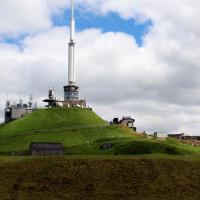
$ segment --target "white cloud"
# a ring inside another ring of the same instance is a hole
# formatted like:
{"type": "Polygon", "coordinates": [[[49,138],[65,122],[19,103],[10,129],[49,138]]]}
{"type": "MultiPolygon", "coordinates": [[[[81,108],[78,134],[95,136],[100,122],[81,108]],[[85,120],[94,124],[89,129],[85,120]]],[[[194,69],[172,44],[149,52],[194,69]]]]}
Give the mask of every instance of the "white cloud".
{"type": "MultiPolygon", "coordinates": [[[[151,19],[154,25],[144,39],[144,47],[138,47],[133,37],[123,33],[104,33],[96,29],[85,30],[77,34],[77,58],[76,62],[77,68],[77,76],[82,97],[86,97],[97,112],[106,119],[110,119],[115,116],[132,115],[136,120],[136,124],[140,130],[159,131],[165,131],[169,132],[180,131],[199,133],[200,129],[199,117],[200,113],[200,81],[199,77],[200,71],[200,42],[199,38],[200,30],[199,13],[200,3],[196,1],[179,0],[175,2],[171,0],[166,1],[148,0],[105,0],[96,0],[92,1],[79,0],[75,1],[83,9],[102,14],[110,12],[117,12],[122,18],[136,18],[138,22],[151,19]]],[[[17,46],[0,43],[0,59],[1,97],[8,92],[15,97],[19,96],[20,90],[27,96],[32,93],[39,99],[45,96],[49,86],[56,86],[58,96],[63,96],[62,86],[67,82],[67,39],[68,29],[51,27],[50,15],[63,9],[65,5],[65,1],[44,0],[42,5],[37,1],[40,8],[37,12],[39,19],[43,19],[45,23],[33,31],[40,31],[25,38],[23,42],[23,52],[17,46]]],[[[23,23],[24,30],[31,31],[35,26],[30,27],[23,23]]],[[[1,21],[7,16],[1,16],[0,21],[0,33],[2,28],[1,21]]],[[[12,23],[20,24],[20,19],[12,23]]],[[[21,0],[22,6],[27,5],[21,0]]],[[[17,33],[18,29],[10,32],[17,33]]],[[[5,103],[1,100],[0,105],[5,103]]]]}
{"type": "Polygon", "coordinates": [[[44,8],[43,1],[35,0],[34,1],[28,0],[22,0],[18,1],[12,0],[1,0],[0,13],[0,32],[3,34],[9,34],[7,35],[17,34],[23,32],[34,32],[42,28],[46,28],[51,26],[51,22],[49,20],[49,15],[48,11],[44,8]]]}
{"type": "Polygon", "coordinates": [[[62,10],[68,6],[69,6],[69,2],[64,0],[16,0],[1,0],[0,5],[0,37],[5,36],[9,37],[18,36],[29,33],[35,33],[39,31],[49,29],[52,25],[52,23],[51,18],[53,14],[59,14],[62,10]]]}

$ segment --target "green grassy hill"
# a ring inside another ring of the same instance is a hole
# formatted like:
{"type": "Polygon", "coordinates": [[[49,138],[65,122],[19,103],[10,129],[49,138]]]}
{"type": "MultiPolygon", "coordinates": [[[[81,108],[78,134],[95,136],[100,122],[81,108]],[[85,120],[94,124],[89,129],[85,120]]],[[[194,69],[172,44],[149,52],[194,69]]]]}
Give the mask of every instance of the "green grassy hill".
{"type": "Polygon", "coordinates": [[[83,109],[73,108],[61,109],[57,108],[59,109],[41,109],[23,118],[7,124],[3,126],[0,127],[0,134],[5,136],[9,135],[13,135],[16,133],[26,133],[32,131],[44,131],[53,129],[53,130],[57,129],[66,128],[79,128],[95,126],[103,126],[107,125],[106,122],[89,109],[83,109]]]}
{"type": "Polygon", "coordinates": [[[83,153],[95,154],[93,153],[101,154],[99,147],[97,149],[95,141],[100,139],[121,138],[131,138],[130,131],[126,133],[119,128],[111,126],[106,122],[98,116],[90,109],[85,109],[73,108],[61,109],[42,109],[35,112],[23,118],[4,125],[0,126],[0,153],[5,153],[18,152],[26,153],[28,149],[31,142],[60,142],[64,144],[67,154],[75,154],[83,153]],[[89,153],[88,150],[88,145],[89,146],[89,153]],[[76,152],[73,150],[76,149],[76,152]]]}
{"type": "Polygon", "coordinates": [[[152,138],[150,139],[135,133],[126,127],[122,126],[111,126],[89,109],[69,108],[63,109],[57,108],[59,109],[41,109],[23,118],[4,125],[0,126],[0,154],[9,154],[14,152],[16,154],[27,154],[31,142],[60,142],[64,144],[66,154],[71,155],[114,155],[143,154],[172,154],[177,155],[196,154],[200,154],[200,149],[184,144],[172,139],[168,139],[165,141],[160,141],[152,138]],[[113,146],[110,150],[104,150],[100,149],[101,144],[106,142],[112,142],[113,146]]]}
{"type": "Polygon", "coordinates": [[[60,142],[64,144],[66,154],[72,156],[52,157],[6,156],[0,155],[0,199],[14,200],[35,200],[42,199],[55,200],[68,199],[73,200],[77,199],[98,200],[104,199],[117,200],[130,200],[134,199],[147,200],[180,200],[184,199],[191,200],[200,200],[200,172],[199,168],[200,162],[200,149],[189,145],[184,144],[174,139],[160,140],[143,136],[136,133],[124,126],[110,126],[90,109],[67,108],[69,109],[41,109],[19,120],[0,126],[0,154],[8,154],[13,153],[27,155],[30,142],[60,142]],[[113,146],[110,150],[104,150],[100,149],[101,144],[107,142],[112,142],[113,146]]]}

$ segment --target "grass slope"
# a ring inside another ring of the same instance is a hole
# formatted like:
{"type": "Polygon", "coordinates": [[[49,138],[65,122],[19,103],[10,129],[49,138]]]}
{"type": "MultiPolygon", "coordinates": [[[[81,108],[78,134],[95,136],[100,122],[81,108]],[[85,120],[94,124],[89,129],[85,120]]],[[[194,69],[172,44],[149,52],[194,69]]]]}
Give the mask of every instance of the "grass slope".
{"type": "Polygon", "coordinates": [[[32,132],[37,131],[43,131],[55,129],[68,128],[77,128],[106,125],[106,122],[89,109],[68,108],[66,109],[41,109],[25,117],[5,125],[0,126],[0,132],[1,136],[5,135],[6,136],[10,135],[10,136],[15,134],[16,133],[21,133],[19,134],[26,133],[32,131],[32,132]]]}
{"type": "Polygon", "coordinates": [[[182,155],[189,154],[200,154],[200,149],[184,144],[172,139],[169,139],[165,141],[160,141],[153,139],[149,139],[145,137],[138,135],[126,127],[122,126],[110,126],[90,109],[68,108],[66,109],[41,109],[23,118],[5,125],[0,126],[0,154],[6,154],[14,152],[17,154],[24,154],[28,153],[28,149],[31,142],[60,142],[64,144],[66,154],[73,155],[112,155],[145,154],[175,154],[182,155]],[[106,150],[101,150],[100,148],[101,144],[107,142],[113,142],[113,148],[106,150]]]}
{"type": "Polygon", "coordinates": [[[168,157],[164,159],[149,157],[125,157],[114,159],[108,157],[76,158],[71,159],[66,157],[58,158],[34,158],[24,159],[15,157],[13,162],[9,160],[9,164],[5,162],[0,162],[0,199],[31,200],[45,199],[54,200],[68,199],[73,200],[78,199],[95,200],[102,200],[106,199],[113,200],[131,200],[135,199],[146,200],[180,200],[184,199],[191,200],[200,200],[200,192],[199,188],[200,182],[200,162],[199,158],[189,159],[179,156],[177,160],[176,157],[168,157]]]}
{"type": "MultiPolygon", "coordinates": [[[[42,109],[35,112],[23,118],[4,125],[0,126],[0,153],[17,152],[27,152],[28,149],[31,142],[62,142],[70,155],[69,148],[86,146],[101,138],[112,138],[116,137],[125,138],[129,138],[133,137],[128,129],[128,132],[124,131],[117,127],[109,126],[108,123],[95,114],[92,110],[88,109],[69,108],[67,109],[42,109]]],[[[81,153],[84,153],[83,149],[81,148],[81,153]]]]}

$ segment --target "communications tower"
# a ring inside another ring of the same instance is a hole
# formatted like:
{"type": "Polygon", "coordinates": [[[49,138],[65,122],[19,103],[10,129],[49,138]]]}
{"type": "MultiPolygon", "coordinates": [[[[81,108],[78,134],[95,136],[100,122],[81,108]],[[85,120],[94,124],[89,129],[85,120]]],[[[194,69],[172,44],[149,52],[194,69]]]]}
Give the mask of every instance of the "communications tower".
{"type": "Polygon", "coordinates": [[[65,101],[70,100],[78,100],[79,98],[79,88],[76,84],[75,69],[75,43],[76,45],[75,38],[75,26],[74,9],[74,0],[71,0],[71,10],[70,27],[70,40],[68,44],[68,85],[64,86],[64,99],[65,101]]]}

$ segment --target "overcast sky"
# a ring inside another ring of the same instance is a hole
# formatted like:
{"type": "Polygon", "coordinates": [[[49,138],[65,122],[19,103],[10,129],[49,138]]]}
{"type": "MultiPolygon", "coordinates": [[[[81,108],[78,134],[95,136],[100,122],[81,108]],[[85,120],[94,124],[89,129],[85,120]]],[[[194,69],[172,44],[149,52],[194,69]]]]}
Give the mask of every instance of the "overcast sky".
{"type": "MultiPolygon", "coordinates": [[[[163,131],[171,133],[178,132],[183,132],[196,134],[200,133],[200,22],[200,1],[193,0],[93,0],[75,0],[76,4],[77,34],[76,57],[77,81],[80,87],[80,94],[82,98],[87,98],[89,105],[106,120],[110,120],[114,117],[121,117],[125,115],[130,115],[136,119],[136,125],[140,131],[163,131]]],[[[63,87],[67,82],[67,56],[69,32],[69,0],[0,0],[0,110],[1,120],[3,120],[3,111],[7,92],[11,101],[18,101],[21,92],[26,101],[31,93],[33,94],[39,105],[42,106],[41,100],[47,96],[48,88],[55,86],[57,97],[63,97],[63,87]]]]}

